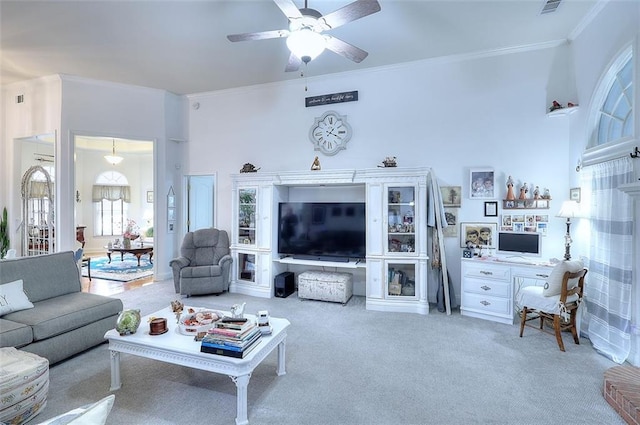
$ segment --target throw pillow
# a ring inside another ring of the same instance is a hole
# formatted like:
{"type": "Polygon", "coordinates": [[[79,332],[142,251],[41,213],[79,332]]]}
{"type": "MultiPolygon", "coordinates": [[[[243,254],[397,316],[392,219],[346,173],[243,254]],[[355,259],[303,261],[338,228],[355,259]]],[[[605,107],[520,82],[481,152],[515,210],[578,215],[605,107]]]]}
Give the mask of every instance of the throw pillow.
{"type": "MultiPolygon", "coordinates": [[[[583,262],[578,260],[572,261],[566,261],[566,260],[557,264],[553,269],[548,278],[543,290],[543,296],[548,297],[561,294],[563,275],[568,271],[572,273],[578,272],[584,268],[583,262]]],[[[568,288],[572,288],[577,285],[577,279],[569,280],[568,288]]]]}
{"type": "Polygon", "coordinates": [[[114,402],[115,395],[109,395],[98,402],[75,409],[39,424],[40,425],[101,425],[105,424],[107,417],[111,410],[114,402]]]}
{"type": "Polygon", "coordinates": [[[11,312],[33,308],[34,306],[29,300],[23,289],[23,280],[19,280],[0,285],[0,316],[7,314],[11,312]]]}

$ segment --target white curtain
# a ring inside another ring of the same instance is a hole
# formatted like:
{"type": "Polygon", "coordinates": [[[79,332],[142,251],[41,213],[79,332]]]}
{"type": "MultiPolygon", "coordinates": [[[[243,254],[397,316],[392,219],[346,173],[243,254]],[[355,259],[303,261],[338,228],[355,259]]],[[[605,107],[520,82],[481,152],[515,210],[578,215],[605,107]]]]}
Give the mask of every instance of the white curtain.
{"type": "Polygon", "coordinates": [[[616,188],[620,185],[631,182],[633,178],[632,163],[630,158],[626,157],[586,167],[582,175],[583,186],[589,193],[590,242],[589,269],[585,285],[585,301],[587,309],[586,323],[588,336],[596,350],[617,363],[624,363],[630,352],[632,274],[633,262],[633,203],[631,197],[616,188]]]}

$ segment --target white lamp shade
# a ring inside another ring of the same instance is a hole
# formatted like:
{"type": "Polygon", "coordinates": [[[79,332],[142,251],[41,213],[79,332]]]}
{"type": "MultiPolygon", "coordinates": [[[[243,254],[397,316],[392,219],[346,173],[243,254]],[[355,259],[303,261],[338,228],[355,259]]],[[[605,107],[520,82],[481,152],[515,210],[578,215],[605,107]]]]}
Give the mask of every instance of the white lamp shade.
{"type": "Polygon", "coordinates": [[[564,218],[574,218],[581,217],[579,204],[575,201],[570,200],[564,201],[562,205],[560,210],[556,216],[564,218]]]}
{"type": "Polygon", "coordinates": [[[106,161],[113,165],[116,165],[120,163],[123,159],[123,157],[116,155],[115,148],[115,140],[113,140],[112,143],[112,154],[110,155],[105,155],[104,157],[106,161]]]}
{"type": "Polygon", "coordinates": [[[286,44],[292,53],[306,63],[314,59],[324,51],[326,44],[325,38],[320,34],[308,28],[304,28],[291,33],[286,40],[286,44]]]}

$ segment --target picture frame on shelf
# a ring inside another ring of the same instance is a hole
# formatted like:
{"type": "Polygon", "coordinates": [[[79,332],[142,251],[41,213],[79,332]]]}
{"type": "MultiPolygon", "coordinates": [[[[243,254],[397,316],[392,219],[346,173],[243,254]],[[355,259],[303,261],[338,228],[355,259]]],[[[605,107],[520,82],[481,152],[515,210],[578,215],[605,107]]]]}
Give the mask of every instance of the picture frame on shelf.
{"type": "Polygon", "coordinates": [[[571,188],[570,190],[570,194],[569,199],[578,203],[580,203],[581,199],[581,188],[579,187],[575,187],[577,188],[571,188]]]}
{"type": "Polygon", "coordinates": [[[488,201],[484,202],[484,216],[487,217],[497,217],[498,213],[498,202],[496,201],[488,201]]]}
{"type": "Polygon", "coordinates": [[[153,191],[147,191],[146,193],[146,197],[147,203],[153,203],[154,201],[153,195],[153,191]]]}
{"type": "Polygon", "coordinates": [[[495,174],[493,168],[476,168],[470,169],[469,178],[469,197],[472,199],[491,199],[495,198],[494,194],[495,180],[495,174]]]}
{"type": "Polygon", "coordinates": [[[462,190],[462,186],[441,186],[440,189],[444,208],[451,207],[461,207],[462,190]]]}
{"type": "Polygon", "coordinates": [[[461,222],[460,241],[460,247],[467,248],[469,244],[474,247],[491,248],[496,248],[497,223],[488,222],[461,222]]]}

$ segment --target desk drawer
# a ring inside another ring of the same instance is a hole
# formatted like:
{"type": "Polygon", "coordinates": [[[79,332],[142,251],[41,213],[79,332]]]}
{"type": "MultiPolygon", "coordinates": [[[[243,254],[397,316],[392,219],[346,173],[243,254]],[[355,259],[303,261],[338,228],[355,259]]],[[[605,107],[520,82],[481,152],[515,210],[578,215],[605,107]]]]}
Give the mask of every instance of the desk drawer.
{"type": "Polygon", "coordinates": [[[467,292],[463,292],[462,297],[462,304],[466,310],[471,310],[490,314],[507,315],[511,314],[510,303],[509,298],[503,298],[487,296],[484,296],[480,294],[475,294],[467,292]]]}
{"type": "Polygon", "coordinates": [[[497,266],[494,264],[482,265],[484,264],[475,264],[471,265],[465,264],[464,271],[464,277],[473,277],[493,279],[505,281],[510,282],[510,271],[509,267],[505,267],[497,266]]]}
{"type": "Polygon", "coordinates": [[[511,283],[509,282],[498,281],[487,279],[465,278],[463,291],[466,292],[496,297],[509,298],[511,293],[511,283]]]}

